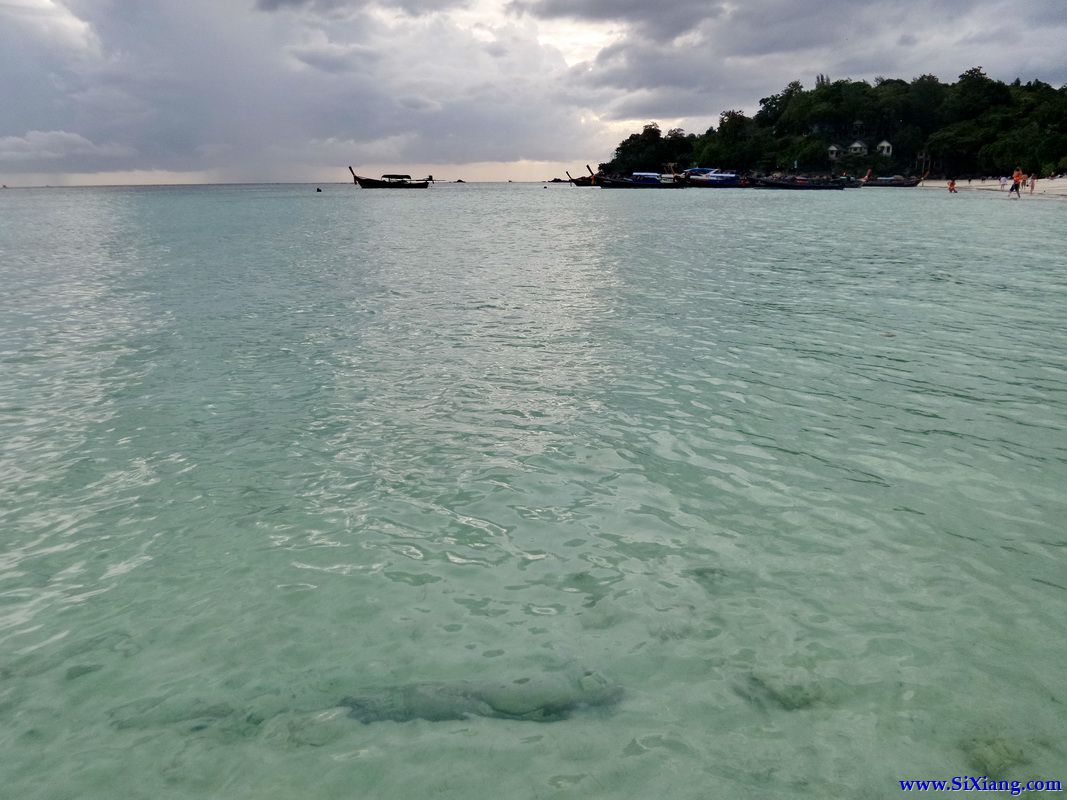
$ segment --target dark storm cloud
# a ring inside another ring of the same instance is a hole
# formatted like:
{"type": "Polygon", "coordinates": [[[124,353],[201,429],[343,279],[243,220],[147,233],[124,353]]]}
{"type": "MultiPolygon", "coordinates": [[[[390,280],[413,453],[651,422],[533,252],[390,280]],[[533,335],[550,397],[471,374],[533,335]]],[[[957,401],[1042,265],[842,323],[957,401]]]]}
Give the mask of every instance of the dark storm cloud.
{"type": "Polygon", "coordinates": [[[711,114],[700,124],[692,113],[692,108],[702,109],[711,108],[712,94],[694,91],[671,94],[656,92],[638,91],[627,95],[612,102],[606,109],[605,117],[610,119],[651,121],[684,117],[690,118],[683,126],[689,132],[703,133],[711,122],[711,114]]]}
{"type": "Polygon", "coordinates": [[[698,25],[704,20],[717,18],[724,13],[725,4],[706,0],[676,0],[664,3],[651,2],[647,0],[510,0],[508,7],[513,13],[526,14],[545,19],[560,19],[565,18],[603,24],[611,22],[625,23],[633,26],[634,30],[655,39],[671,39],[684,34],[698,25]]]}
{"type": "Polygon", "coordinates": [[[1067,4],[1059,0],[1035,0],[1026,4],[995,0],[830,0],[817,4],[783,0],[751,0],[728,7],[716,2],[685,2],[665,8],[652,3],[603,0],[512,0],[510,9],[537,17],[613,22],[623,26],[624,35],[574,72],[574,80],[587,86],[622,92],[605,110],[609,118],[640,118],[673,111],[676,117],[712,115],[725,108],[744,107],[754,111],[755,101],[798,79],[810,86],[816,74],[863,79],[880,75],[909,78],[931,71],[949,81],[968,68],[982,63],[991,75],[1009,81],[1020,75],[1037,75],[1057,84],[1067,78],[1067,66],[1050,53],[1048,45],[1067,35],[1067,4]],[[1047,27],[1036,33],[1033,24],[1039,21],[1047,27]]]}
{"type": "Polygon", "coordinates": [[[381,59],[381,55],[372,48],[356,45],[340,45],[329,43],[323,43],[316,45],[295,46],[288,48],[288,52],[297,60],[310,67],[329,73],[344,73],[370,69],[381,59]]]}
{"type": "Polygon", "coordinates": [[[1020,4],[1010,9],[1005,21],[1009,24],[1018,24],[1024,27],[1032,25],[1050,25],[1060,27],[1067,26],[1067,4],[1061,0],[1031,0],[1025,4],[1020,4]]]}
{"type": "MultiPolygon", "coordinates": [[[[510,0],[506,7],[513,13],[541,19],[567,19],[604,25],[614,23],[626,29],[621,44],[637,51],[643,42],[653,42],[672,55],[693,47],[705,50],[707,61],[735,56],[779,55],[822,48],[829,63],[844,49],[878,42],[888,31],[893,42],[906,35],[917,41],[939,39],[945,32],[1010,36],[1015,31],[1029,32],[1037,25],[1067,28],[1067,3],[1062,0],[843,0],[828,0],[818,3],[789,0],[747,0],[733,4],[711,0],[680,0],[670,3],[657,3],[646,0],[510,0]]],[[[897,63],[892,53],[886,53],[884,71],[892,72],[897,63]]],[[[957,57],[968,63],[969,55],[957,53],[957,57]]]]}
{"type": "MultiPolygon", "coordinates": [[[[899,17],[901,13],[911,15],[915,24],[922,19],[915,16],[925,11],[962,13],[977,6],[1003,6],[1002,0],[825,0],[819,3],[805,2],[798,0],[750,0],[738,3],[728,3],[715,0],[678,0],[668,3],[658,3],[647,0],[510,0],[506,6],[512,13],[525,14],[544,19],[570,19],[601,23],[619,23],[629,25],[635,33],[659,37],[666,33],[676,37],[712,20],[741,21],[763,25],[791,24],[809,19],[825,29],[863,10],[876,11],[887,21],[899,17]]],[[[1030,0],[1027,9],[1041,8],[1050,15],[1057,8],[1062,19],[1063,7],[1061,0],[1030,0]]]]}
{"type": "Polygon", "coordinates": [[[447,9],[466,5],[467,0],[257,0],[256,7],[263,11],[276,11],[284,9],[306,10],[331,15],[343,14],[362,10],[369,7],[391,8],[401,10],[412,16],[418,16],[430,14],[447,9]]]}

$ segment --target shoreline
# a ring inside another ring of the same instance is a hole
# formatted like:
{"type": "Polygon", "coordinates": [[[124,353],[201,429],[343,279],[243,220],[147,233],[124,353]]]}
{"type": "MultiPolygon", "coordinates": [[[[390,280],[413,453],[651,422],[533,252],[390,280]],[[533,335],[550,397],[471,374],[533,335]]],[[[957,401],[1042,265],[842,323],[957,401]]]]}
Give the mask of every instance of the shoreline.
{"type": "MultiPolygon", "coordinates": [[[[1032,194],[1027,186],[1021,189],[1021,197],[1067,197],[1067,178],[1049,179],[1039,178],[1032,194]]],[[[960,193],[972,191],[990,192],[1008,194],[1007,186],[1002,190],[996,179],[982,182],[976,180],[969,183],[965,180],[957,180],[957,189],[960,193]]],[[[923,180],[919,188],[947,190],[948,180],[923,180]]]]}

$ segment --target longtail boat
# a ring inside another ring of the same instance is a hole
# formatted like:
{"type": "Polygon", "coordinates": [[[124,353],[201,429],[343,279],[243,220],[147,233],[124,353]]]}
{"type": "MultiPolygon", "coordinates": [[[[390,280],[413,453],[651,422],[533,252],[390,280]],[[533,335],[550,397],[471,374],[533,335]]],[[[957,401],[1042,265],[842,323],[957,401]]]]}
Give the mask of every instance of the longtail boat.
{"type": "Polygon", "coordinates": [[[648,172],[634,172],[630,178],[597,176],[595,183],[602,188],[656,189],[684,188],[686,184],[680,175],[672,174],[664,174],[648,172]]]}
{"type": "Polygon", "coordinates": [[[902,175],[898,175],[879,177],[873,177],[870,169],[862,180],[863,187],[888,187],[909,188],[918,186],[926,176],[920,177],[906,177],[902,175]]]}
{"type": "Polygon", "coordinates": [[[420,180],[412,180],[411,175],[395,174],[388,174],[382,175],[380,180],[357,175],[351,166],[348,167],[353,177],[354,183],[365,189],[380,188],[396,189],[401,188],[428,188],[429,184],[434,180],[432,175],[420,180]]]}
{"type": "Polygon", "coordinates": [[[576,178],[570,175],[569,171],[566,172],[569,180],[572,185],[580,187],[596,186],[599,179],[597,174],[593,172],[587,163],[586,168],[589,173],[589,176],[580,176],[576,178]]]}
{"type": "Polygon", "coordinates": [[[739,173],[723,171],[716,168],[696,167],[685,170],[682,174],[687,184],[692,187],[703,188],[739,188],[746,185],[739,173]]]}
{"type": "Polygon", "coordinates": [[[832,181],[807,179],[803,178],[783,178],[779,179],[769,178],[754,178],[750,180],[750,185],[755,188],[768,189],[803,190],[843,190],[845,187],[843,183],[832,181]]]}

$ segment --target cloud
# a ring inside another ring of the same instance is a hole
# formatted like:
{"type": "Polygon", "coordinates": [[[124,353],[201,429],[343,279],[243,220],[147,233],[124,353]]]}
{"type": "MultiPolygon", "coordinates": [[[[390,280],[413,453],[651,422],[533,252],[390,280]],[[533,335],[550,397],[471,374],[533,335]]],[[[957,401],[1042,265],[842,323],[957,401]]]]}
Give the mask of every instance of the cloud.
{"type": "Polygon", "coordinates": [[[64,131],[30,131],[21,137],[14,136],[0,137],[0,164],[15,165],[30,170],[40,169],[58,165],[62,166],[78,159],[108,160],[114,163],[135,155],[135,151],[130,147],[114,144],[96,144],[80,135],[64,131]]]}
{"type": "Polygon", "coordinates": [[[374,49],[363,45],[353,44],[340,44],[328,41],[318,43],[289,46],[286,50],[294,59],[309,67],[330,73],[342,73],[370,69],[381,59],[381,55],[374,49]]]}
{"type": "Polygon", "coordinates": [[[727,4],[705,0],[674,0],[668,3],[656,3],[645,0],[512,0],[507,7],[512,13],[525,14],[544,19],[556,19],[565,18],[600,24],[608,22],[624,23],[631,26],[636,35],[649,37],[658,41],[674,39],[685,34],[708,20],[717,18],[726,13],[727,4]]]}
{"type": "Polygon", "coordinates": [[[878,0],[826,0],[818,5],[787,0],[748,0],[744,4],[679,3],[665,10],[655,4],[598,0],[512,0],[511,10],[536,17],[612,21],[624,26],[624,33],[589,61],[574,68],[573,80],[580,85],[614,93],[603,112],[607,118],[637,120],[670,113],[675,119],[707,117],[729,107],[755,110],[756,100],[798,79],[810,86],[818,73],[838,78],[871,79],[877,75],[911,77],[930,72],[950,81],[972,65],[983,64],[991,75],[1009,81],[1023,73],[1055,83],[1067,81],[1067,65],[1048,56],[1063,49],[1054,42],[1067,36],[1067,4],[1038,0],[1013,17],[1005,12],[1015,4],[1000,0],[878,0]],[[1025,20],[1042,21],[1039,29],[1025,20]],[[997,47],[1018,41],[1018,47],[997,47]],[[921,10],[922,25],[915,24],[921,10]]]}
{"type": "Polygon", "coordinates": [[[259,10],[271,12],[288,9],[316,13],[331,17],[343,17],[371,8],[399,10],[411,16],[423,16],[451,8],[462,7],[467,4],[467,0],[257,0],[256,6],[259,10]]]}
{"type": "Polygon", "coordinates": [[[99,51],[99,42],[90,25],[65,6],[53,0],[1,0],[0,5],[0,22],[19,28],[20,32],[73,53],[84,52],[94,54],[99,51]]]}

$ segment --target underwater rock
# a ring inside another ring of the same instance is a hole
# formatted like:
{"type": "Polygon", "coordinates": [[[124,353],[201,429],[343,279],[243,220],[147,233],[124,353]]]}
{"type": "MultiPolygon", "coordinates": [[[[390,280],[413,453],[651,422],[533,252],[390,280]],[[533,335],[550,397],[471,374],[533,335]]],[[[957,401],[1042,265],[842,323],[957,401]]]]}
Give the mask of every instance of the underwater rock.
{"type": "Polygon", "coordinates": [[[970,766],[980,774],[994,779],[1004,778],[1017,767],[1030,763],[1023,745],[1019,742],[1004,738],[985,738],[983,739],[973,739],[963,742],[961,746],[970,766]]]}
{"type": "Polygon", "coordinates": [[[84,675],[90,674],[103,668],[102,664],[84,664],[73,666],[67,669],[65,675],[65,680],[74,680],[84,675]]]}
{"type": "Polygon", "coordinates": [[[431,721],[459,720],[474,716],[545,722],[565,719],[578,709],[611,706],[620,701],[623,689],[596,672],[568,670],[503,682],[466,681],[410,684],[401,686],[367,689],[338,700],[338,694],[324,696],[320,690],[315,692],[318,700],[284,690],[261,692],[238,705],[232,696],[217,696],[212,699],[182,696],[142,698],[110,710],[109,715],[115,728],[132,729],[175,724],[186,725],[191,732],[239,729],[243,737],[261,729],[274,737],[289,736],[295,740],[314,739],[322,733],[323,720],[329,719],[327,739],[335,735],[339,723],[337,709],[343,710],[339,718],[367,723],[389,720],[400,722],[419,719],[431,721]]]}
{"type": "Polygon", "coordinates": [[[339,707],[318,712],[301,714],[291,713],[282,713],[262,725],[262,734],[267,741],[282,746],[296,745],[318,747],[326,746],[343,737],[353,727],[346,708],[339,707]]]}
{"type": "Polygon", "coordinates": [[[349,716],[364,723],[389,720],[399,722],[421,719],[431,721],[459,720],[474,716],[543,722],[563,720],[579,709],[615,705],[622,697],[622,688],[595,672],[586,670],[577,678],[564,675],[520,679],[503,683],[456,682],[452,683],[425,683],[373,690],[359,695],[344,698],[340,703],[349,709],[349,716]]]}
{"type": "Polygon", "coordinates": [[[691,578],[709,594],[715,596],[721,593],[722,585],[728,574],[722,569],[713,567],[697,567],[683,571],[683,575],[691,578]]]}
{"type": "Polygon", "coordinates": [[[108,714],[114,727],[121,729],[139,729],[161,725],[184,723],[192,723],[192,730],[201,730],[216,722],[235,716],[238,710],[225,702],[209,702],[197,699],[185,702],[181,700],[162,697],[149,697],[130,702],[110,710],[108,714]]]}
{"type": "Polygon", "coordinates": [[[775,707],[788,711],[803,710],[830,701],[830,694],[826,686],[819,683],[809,682],[791,682],[752,672],[745,683],[736,687],[738,694],[761,708],[775,707]]]}

